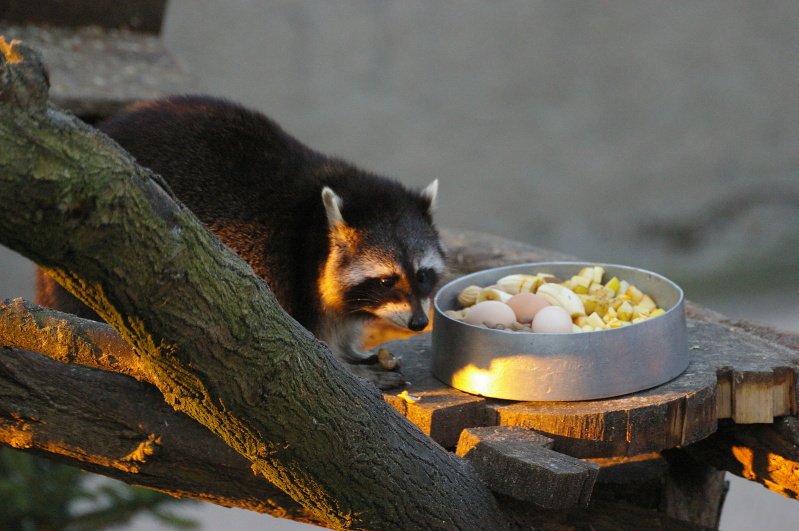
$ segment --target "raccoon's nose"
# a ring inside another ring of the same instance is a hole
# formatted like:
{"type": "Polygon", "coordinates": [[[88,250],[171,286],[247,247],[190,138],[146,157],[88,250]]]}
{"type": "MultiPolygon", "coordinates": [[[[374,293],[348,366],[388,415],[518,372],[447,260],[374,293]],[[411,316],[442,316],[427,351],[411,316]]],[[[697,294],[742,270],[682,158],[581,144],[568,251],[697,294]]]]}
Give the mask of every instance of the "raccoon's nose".
{"type": "Polygon", "coordinates": [[[420,331],[424,329],[428,324],[429,320],[426,315],[422,314],[422,315],[412,317],[408,323],[408,328],[413,331],[420,331]]]}

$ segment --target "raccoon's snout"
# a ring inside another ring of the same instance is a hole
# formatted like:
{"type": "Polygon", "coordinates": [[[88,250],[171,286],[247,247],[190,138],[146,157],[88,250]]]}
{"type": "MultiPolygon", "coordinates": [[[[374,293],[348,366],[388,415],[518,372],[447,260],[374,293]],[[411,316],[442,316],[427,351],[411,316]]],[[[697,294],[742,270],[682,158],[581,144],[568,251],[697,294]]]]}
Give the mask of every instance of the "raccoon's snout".
{"type": "Polygon", "coordinates": [[[420,331],[424,329],[428,325],[429,321],[428,317],[425,315],[418,315],[412,317],[409,321],[407,325],[408,329],[415,331],[420,331]]]}
{"type": "Polygon", "coordinates": [[[406,324],[407,328],[413,331],[421,331],[428,326],[429,322],[430,298],[426,298],[413,305],[413,309],[409,318],[406,324]]]}
{"type": "Polygon", "coordinates": [[[427,313],[429,310],[429,299],[423,299],[425,300],[413,303],[406,301],[387,303],[375,308],[369,310],[370,315],[391,323],[400,328],[406,328],[416,332],[421,331],[429,325],[429,319],[427,313]]]}

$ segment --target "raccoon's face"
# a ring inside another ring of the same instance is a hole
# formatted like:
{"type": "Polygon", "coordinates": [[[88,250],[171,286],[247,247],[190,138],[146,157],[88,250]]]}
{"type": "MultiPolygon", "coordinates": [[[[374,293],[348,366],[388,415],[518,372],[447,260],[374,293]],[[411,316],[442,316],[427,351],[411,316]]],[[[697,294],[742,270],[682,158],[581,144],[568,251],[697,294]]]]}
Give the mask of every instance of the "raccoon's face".
{"type": "Polygon", "coordinates": [[[420,332],[429,323],[430,298],[445,270],[443,251],[435,231],[429,222],[409,217],[394,225],[378,224],[369,230],[353,228],[345,223],[340,212],[341,200],[328,187],[323,194],[330,224],[330,252],[320,276],[319,287],[323,305],[326,311],[344,315],[379,318],[400,327],[420,332]]]}
{"type": "Polygon", "coordinates": [[[430,250],[420,258],[407,260],[381,250],[382,257],[376,253],[369,253],[356,259],[337,273],[344,313],[376,317],[389,322],[399,327],[417,331],[423,330],[429,322],[430,298],[441,276],[443,269],[443,259],[436,250],[430,250]]]}

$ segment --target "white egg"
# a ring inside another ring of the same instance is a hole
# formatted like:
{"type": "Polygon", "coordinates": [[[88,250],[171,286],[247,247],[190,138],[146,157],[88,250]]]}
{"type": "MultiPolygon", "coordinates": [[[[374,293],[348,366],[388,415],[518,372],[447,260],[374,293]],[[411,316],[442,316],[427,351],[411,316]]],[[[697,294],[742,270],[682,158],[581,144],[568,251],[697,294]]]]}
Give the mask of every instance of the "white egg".
{"type": "Polygon", "coordinates": [[[464,318],[464,322],[474,325],[484,325],[494,329],[498,325],[502,325],[502,327],[507,328],[516,320],[513,310],[506,304],[499,301],[487,300],[476,304],[469,308],[464,318]]]}
{"type": "Polygon", "coordinates": [[[539,310],[532,322],[532,328],[533,332],[546,333],[568,333],[573,331],[573,324],[570,315],[563,309],[557,306],[549,306],[539,310]]]}
{"type": "Polygon", "coordinates": [[[506,303],[514,312],[516,316],[516,320],[520,322],[530,322],[541,309],[551,305],[548,301],[542,297],[532,293],[524,292],[513,295],[506,303]]]}

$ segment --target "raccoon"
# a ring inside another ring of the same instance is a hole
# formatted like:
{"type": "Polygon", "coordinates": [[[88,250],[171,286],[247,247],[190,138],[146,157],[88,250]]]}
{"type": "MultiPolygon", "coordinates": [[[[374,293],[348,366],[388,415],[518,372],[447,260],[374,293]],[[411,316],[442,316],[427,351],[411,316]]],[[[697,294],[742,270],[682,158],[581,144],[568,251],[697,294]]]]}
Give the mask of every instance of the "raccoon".
{"type": "MultiPolygon", "coordinates": [[[[417,332],[427,327],[430,298],[444,270],[444,251],[432,219],[438,192],[437,179],[421,191],[409,190],[395,180],[365,172],[346,162],[323,155],[303,145],[266,116],[222,99],[200,96],[180,96],[140,104],[102,124],[99,128],[136,158],[137,162],[163,177],[175,194],[219,239],[248,262],[256,274],[265,279],[284,309],[319,339],[327,343],[333,354],[356,372],[384,388],[402,383],[402,375],[365,369],[362,364],[370,357],[359,348],[363,323],[370,319],[380,319],[417,332]]],[[[94,319],[99,318],[46,275],[37,272],[37,302],[94,319]]]]}

